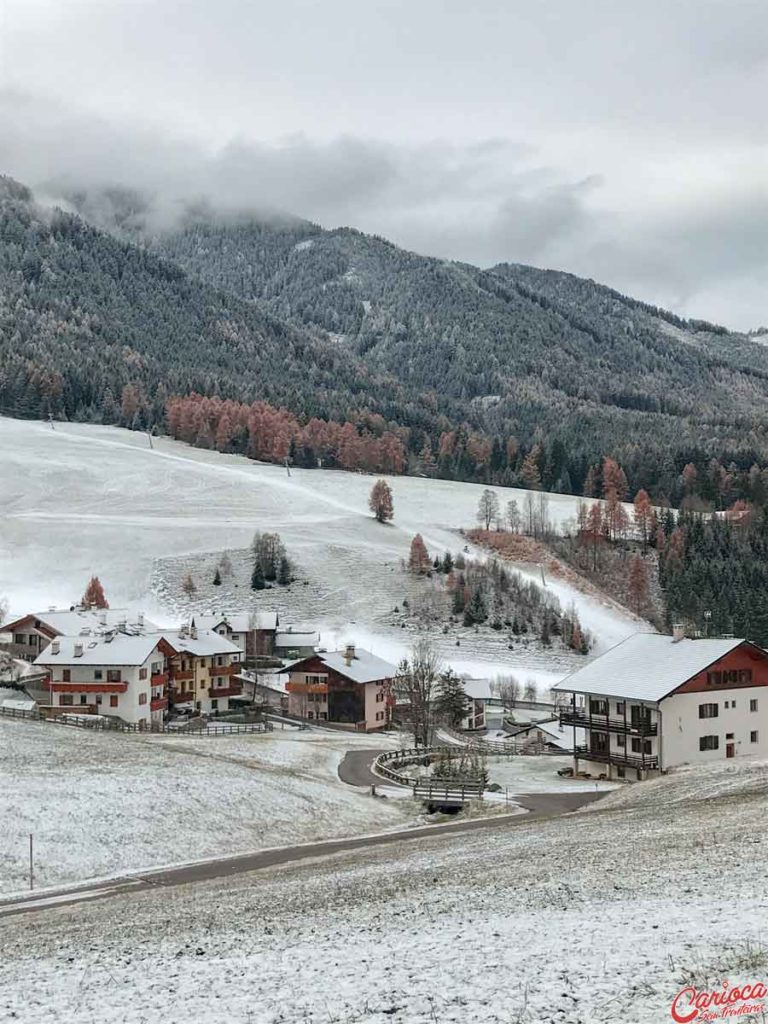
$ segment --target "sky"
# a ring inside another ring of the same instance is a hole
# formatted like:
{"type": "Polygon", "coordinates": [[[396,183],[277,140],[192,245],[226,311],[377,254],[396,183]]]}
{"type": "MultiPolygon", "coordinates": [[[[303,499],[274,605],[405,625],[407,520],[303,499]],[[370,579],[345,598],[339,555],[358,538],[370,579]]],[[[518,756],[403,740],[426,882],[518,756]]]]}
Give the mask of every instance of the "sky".
{"type": "Polygon", "coordinates": [[[506,260],[571,271],[675,311],[744,330],[768,324],[768,117],[768,4],[761,0],[304,0],[0,0],[0,173],[11,174],[53,200],[70,189],[122,185],[149,191],[161,224],[193,197],[227,208],[287,211],[330,227],[350,225],[426,254],[489,266],[506,260]]]}

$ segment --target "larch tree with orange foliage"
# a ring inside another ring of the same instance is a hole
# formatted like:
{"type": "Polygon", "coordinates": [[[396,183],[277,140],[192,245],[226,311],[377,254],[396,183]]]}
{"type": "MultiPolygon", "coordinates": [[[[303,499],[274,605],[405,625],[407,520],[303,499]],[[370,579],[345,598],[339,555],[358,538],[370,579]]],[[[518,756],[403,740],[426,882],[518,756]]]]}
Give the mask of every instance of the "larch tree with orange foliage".
{"type": "Polygon", "coordinates": [[[374,484],[369,496],[369,508],[378,522],[384,523],[393,519],[394,515],[394,509],[392,493],[390,488],[385,480],[381,479],[374,484]]]}
{"type": "Polygon", "coordinates": [[[431,563],[428,551],[421,534],[416,534],[413,538],[410,547],[408,566],[410,572],[417,575],[427,575],[431,570],[431,563]]]}
{"type": "Polygon", "coordinates": [[[109,609],[109,604],[105,596],[104,589],[97,575],[91,577],[87,586],[81,602],[83,606],[88,608],[109,609]]]}

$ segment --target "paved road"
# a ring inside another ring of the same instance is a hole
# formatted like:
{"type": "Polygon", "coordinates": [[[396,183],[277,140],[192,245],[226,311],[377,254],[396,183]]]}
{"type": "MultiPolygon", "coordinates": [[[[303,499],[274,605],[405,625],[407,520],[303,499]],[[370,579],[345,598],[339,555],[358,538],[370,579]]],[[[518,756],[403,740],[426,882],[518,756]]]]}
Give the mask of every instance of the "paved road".
{"type": "Polygon", "coordinates": [[[48,909],[125,894],[145,892],[154,888],[169,887],[227,877],[283,864],[377,846],[382,846],[428,838],[444,838],[456,833],[501,829],[557,816],[590,802],[603,794],[594,792],[564,793],[540,794],[515,798],[516,802],[530,809],[528,814],[500,815],[345,839],[324,841],[215,859],[188,865],[154,870],[108,880],[0,900],[0,917],[48,909]]]}
{"type": "Polygon", "coordinates": [[[338,775],[342,781],[353,786],[368,787],[373,784],[380,785],[396,785],[395,783],[383,779],[371,771],[371,764],[379,754],[384,752],[380,749],[372,749],[357,749],[348,751],[338,768],[338,775]]]}

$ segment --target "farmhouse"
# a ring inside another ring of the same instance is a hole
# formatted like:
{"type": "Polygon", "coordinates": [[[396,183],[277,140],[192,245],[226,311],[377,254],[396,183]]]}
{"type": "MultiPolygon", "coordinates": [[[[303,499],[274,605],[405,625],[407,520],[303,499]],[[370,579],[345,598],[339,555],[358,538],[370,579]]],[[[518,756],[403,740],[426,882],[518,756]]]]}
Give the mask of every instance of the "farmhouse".
{"type": "Polygon", "coordinates": [[[85,635],[90,632],[99,633],[113,628],[127,633],[154,632],[158,627],[144,618],[143,613],[130,613],[124,609],[100,609],[80,607],[73,607],[68,609],[49,609],[44,612],[29,613],[0,627],[0,631],[9,635],[9,641],[4,646],[16,657],[31,661],[35,659],[55,637],[85,635]]]}
{"type": "Polygon", "coordinates": [[[387,726],[390,690],[396,667],[365,650],[348,644],[343,651],[316,653],[295,662],[288,667],[289,679],[286,685],[289,695],[289,713],[305,719],[344,723],[366,732],[387,726]]]}
{"type": "Polygon", "coordinates": [[[290,626],[284,630],[276,633],[274,645],[274,652],[276,656],[285,659],[295,659],[312,655],[319,642],[319,634],[309,631],[293,630],[290,626]]]}
{"type": "Polygon", "coordinates": [[[683,764],[696,764],[745,755],[768,755],[768,653],[743,638],[687,639],[680,627],[675,627],[674,636],[638,633],[631,636],[583,668],[569,675],[552,689],[572,694],[570,706],[561,712],[561,722],[573,728],[575,770],[621,778],[645,778],[649,772],[664,771],[683,764]],[[579,742],[577,729],[587,730],[583,742],[579,742]]]}
{"type": "Polygon", "coordinates": [[[169,676],[171,704],[175,707],[183,705],[202,714],[217,714],[229,709],[229,697],[241,695],[242,683],[236,676],[242,671],[242,649],[217,632],[198,629],[194,619],[189,627],[162,631],[162,648],[167,658],[169,676]]]}
{"type": "Polygon", "coordinates": [[[278,614],[273,612],[234,613],[197,615],[196,622],[198,629],[209,630],[225,637],[244,652],[246,663],[250,663],[258,656],[268,656],[274,653],[275,638],[279,623],[278,614]]]}
{"type": "Polygon", "coordinates": [[[168,702],[166,692],[165,656],[161,648],[161,638],[155,634],[127,635],[114,630],[88,636],[62,636],[54,639],[36,659],[35,664],[48,670],[50,677],[48,685],[52,708],[64,708],[73,712],[115,716],[128,723],[148,725],[153,722],[161,722],[168,702]]]}

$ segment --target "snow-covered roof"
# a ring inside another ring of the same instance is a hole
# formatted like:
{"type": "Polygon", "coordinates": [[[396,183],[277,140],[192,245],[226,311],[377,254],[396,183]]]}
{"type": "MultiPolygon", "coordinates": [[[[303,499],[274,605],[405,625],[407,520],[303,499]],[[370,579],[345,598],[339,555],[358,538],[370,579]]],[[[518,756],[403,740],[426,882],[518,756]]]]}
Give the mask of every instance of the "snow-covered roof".
{"type": "Polygon", "coordinates": [[[275,647],[288,649],[306,647],[313,647],[319,643],[319,637],[317,633],[311,632],[303,632],[283,631],[277,633],[275,639],[275,647]]]}
{"type": "Polygon", "coordinates": [[[233,632],[244,633],[253,630],[262,630],[266,631],[275,630],[278,624],[278,616],[276,612],[263,611],[261,612],[245,612],[195,615],[196,623],[200,628],[214,630],[221,625],[226,623],[233,632]]]}
{"type": "Polygon", "coordinates": [[[364,649],[355,646],[354,657],[348,659],[346,650],[325,653],[317,655],[323,663],[338,673],[355,682],[360,683],[372,682],[394,677],[398,671],[395,666],[364,649]]]}
{"type": "Polygon", "coordinates": [[[684,683],[743,643],[744,639],[675,639],[667,634],[635,633],[602,655],[556,684],[553,690],[600,695],[654,702],[660,701],[684,683]]]}
{"type": "Polygon", "coordinates": [[[17,697],[4,699],[0,700],[0,707],[11,710],[22,711],[31,711],[37,706],[35,701],[30,698],[21,698],[17,697]]]}
{"type": "Polygon", "coordinates": [[[203,629],[196,629],[196,637],[191,636],[188,630],[183,636],[179,629],[163,630],[161,634],[173,648],[176,651],[180,653],[184,652],[194,656],[206,656],[222,654],[238,654],[243,653],[241,648],[223,636],[211,630],[203,629]]]}
{"type": "Polygon", "coordinates": [[[128,631],[140,631],[155,632],[158,626],[143,617],[143,624],[139,620],[139,614],[125,609],[89,609],[75,608],[73,609],[53,609],[40,612],[33,612],[19,618],[13,622],[4,624],[3,629],[9,630],[16,625],[31,619],[38,621],[59,635],[77,635],[84,629],[96,630],[117,626],[125,622],[128,631]]]}
{"type": "Polygon", "coordinates": [[[491,690],[491,681],[487,679],[471,678],[462,678],[464,690],[468,697],[478,700],[489,700],[494,696],[491,690]]]}
{"type": "Polygon", "coordinates": [[[45,666],[82,664],[104,666],[142,666],[157,647],[160,640],[160,634],[129,635],[117,632],[113,634],[94,635],[89,637],[71,636],[61,636],[54,641],[36,658],[34,664],[45,666]],[[76,656],[75,651],[76,645],[82,649],[82,654],[76,656]],[[56,645],[58,652],[53,651],[56,645]]]}
{"type": "MultiPolygon", "coordinates": [[[[574,742],[574,728],[570,726],[561,726],[558,719],[533,723],[521,730],[516,736],[522,736],[537,729],[542,733],[547,743],[569,752],[573,750],[574,742]]],[[[583,745],[587,742],[585,729],[577,727],[575,731],[576,745],[583,745]]]]}

